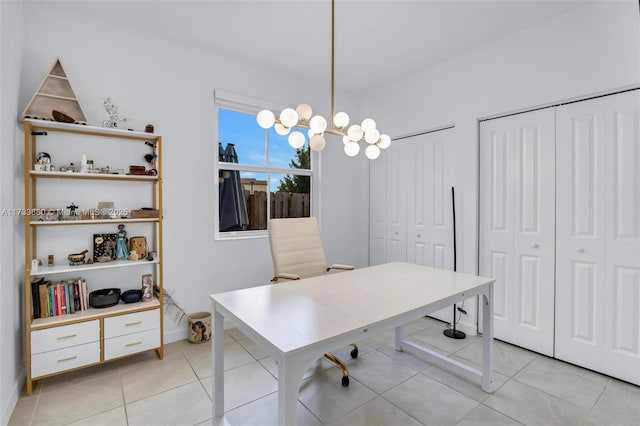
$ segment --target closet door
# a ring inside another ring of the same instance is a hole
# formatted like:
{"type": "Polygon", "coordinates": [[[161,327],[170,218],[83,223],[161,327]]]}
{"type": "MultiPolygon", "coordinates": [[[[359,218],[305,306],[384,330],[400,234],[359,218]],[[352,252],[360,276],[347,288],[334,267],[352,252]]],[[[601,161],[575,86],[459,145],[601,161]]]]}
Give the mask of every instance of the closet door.
{"type": "Polygon", "coordinates": [[[494,313],[495,337],[547,355],[553,355],[554,310],[554,266],[555,154],[554,111],[550,108],[488,121],[481,124],[480,163],[480,275],[496,278],[494,294],[494,313]]]}
{"type": "Polygon", "coordinates": [[[640,385],[640,89],[636,91],[612,96],[606,98],[606,127],[607,153],[605,178],[607,187],[606,200],[606,220],[605,309],[604,360],[606,367],[605,371],[609,374],[640,385]]]}
{"type": "Polygon", "coordinates": [[[556,284],[556,357],[636,383],[640,384],[640,99],[640,93],[635,91],[558,107],[557,149],[558,163],[557,203],[558,213],[556,284]]]}
{"type": "Polygon", "coordinates": [[[391,147],[384,151],[379,158],[370,162],[370,264],[374,265],[394,261],[406,261],[406,208],[407,204],[406,195],[406,165],[404,156],[407,148],[401,143],[393,143],[391,147]]]}
{"type": "Polygon", "coordinates": [[[407,153],[406,144],[401,143],[397,143],[382,154],[387,154],[387,209],[387,243],[386,262],[401,261],[406,261],[406,224],[407,198],[406,151],[407,153]]]}
{"type": "Polygon", "coordinates": [[[452,165],[448,163],[447,152],[450,148],[450,136],[453,130],[448,129],[412,137],[406,140],[407,195],[407,262],[453,270],[453,247],[451,197],[452,175],[452,165]]]}
{"type": "MultiPolygon", "coordinates": [[[[374,161],[370,161],[370,248],[369,261],[370,265],[378,265],[386,262],[387,256],[387,195],[389,190],[387,177],[388,167],[385,155],[388,152],[383,152],[379,158],[374,161]]],[[[393,146],[388,149],[389,152],[393,146]]]]}
{"type": "MultiPolygon", "coordinates": [[[[407,173],[407,262],[453,270],[453,247],[451,195],[453,165],[450,161],[451,139],[454,129],[446,129],[416,136],[406,139],[405,162],[407,173]]],[[[446,308],[428,315],[447,322],[453,321],[451,308],[446,308]]]]}

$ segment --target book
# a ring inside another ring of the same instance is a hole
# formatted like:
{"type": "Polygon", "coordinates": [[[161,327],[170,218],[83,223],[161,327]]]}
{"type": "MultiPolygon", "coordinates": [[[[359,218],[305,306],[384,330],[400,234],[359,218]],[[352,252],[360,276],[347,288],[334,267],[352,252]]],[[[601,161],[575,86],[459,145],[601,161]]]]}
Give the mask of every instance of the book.
{"type": "Polygon", "coordinates": [[[67,313],[72,315],[75,311],[73,305],[73,295],[72,291],[73,287],[73,281],[67,281],[65,284],[65,291],[66,299],[67,313]]]}
{"type": "Polygon", "coordinates": [[[51,281],[45,281],[38,286],[39,293],[40,311],[40,318],[44,318],[49,316],[49,304],[48,295],[47,291],[51,284],[51,281]]]}
{"type": "Polygon", "coordinates": [[[81,282],[81,298],[83,306],[83,310],[87,310],[89,307],[88,300],[87,287],[86,280],[82,279],[81,282]]]}
{"type": "Polygon", "coordinates": [[[49,316],[51,317],[55,316],[55,312],[54,293],[54,288],[55,288],[54,284],[52,284],[47,287],[48,300],[49,316]]]}
{"type": "Polygon", "coordinates": [[[60,286],[60,296],[61,300],[60,311],[60,315],[65,315],[68,313],[67,306],[67,300],[65,287],[65,283],[61,281],[60,286]]]}
{"type": "Polygon", "coordinates": [[[76,311],[80,311],[81,309],[79,291],[80,283],[80,279],[75,280],[75,281],[73,285],[74,289],[74,306],[76,311]]]}
{"type": "Polygon", "coordinates": [[[32,303],[33,309],[32,313],[34,319],[41,318],[41,311],[40,296],[39,287],[44,281],[44,277],[31,277],[31,283],[32,303]]]}
{"type": "Polygon", "coordinates": [[[54,307],[54,315],[56,316],[60,315],[60,292],[59,287],[60,289],[60,284],[58,283],[57,282],[53,288],[53,293],[54,299],[53,297],[54,307]]]}

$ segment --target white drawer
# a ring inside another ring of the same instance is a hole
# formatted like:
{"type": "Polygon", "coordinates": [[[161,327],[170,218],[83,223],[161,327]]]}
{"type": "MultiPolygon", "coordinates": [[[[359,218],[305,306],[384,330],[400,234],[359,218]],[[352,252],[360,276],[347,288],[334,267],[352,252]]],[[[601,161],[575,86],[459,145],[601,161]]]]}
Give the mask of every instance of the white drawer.
{"type": "Polygon", "coordinates": [[[160,328],[155,328],[157,329],[148,330],[137,333],[105,339],[104,350],[104,359],[107,360],[156,348],[160,346],[160,328]]]}
{"type": "Polygon", "coordinates": [[[137,312],[124,315],[109,317],[104,319],[104,338],[107,339],[113,337],[134,333],[159,327],[160,315],[159,309],[137,312]]]}
{"type": "Polygon", "coordinates": [[[100,341],[94,342],[48,352],[31,355],[31,375],[33,378],[83,366],[100,362],[100,341]]]}
{"type": "Polygon", "coordinates": [[[99,341],[100,337],[100,332],[99,319],[91,321],[38,330],[31,332],[31,353],[35,354],[74,346],[91,342],[99,341]]]}

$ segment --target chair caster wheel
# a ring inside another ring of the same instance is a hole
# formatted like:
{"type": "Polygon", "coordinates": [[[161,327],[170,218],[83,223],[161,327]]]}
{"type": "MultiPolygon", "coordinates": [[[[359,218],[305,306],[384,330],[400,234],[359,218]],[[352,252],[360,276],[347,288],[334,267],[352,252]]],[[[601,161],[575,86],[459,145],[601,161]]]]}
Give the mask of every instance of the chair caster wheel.
{"type": "Polygon", "coordinates": [[[343,376],[342,379],[342,386],[345,387],[349,386],[349,377],[347,376],[343,376]]]}
{"type": "Polygon", "coordinates": [[[353,349],[350,353],[352,359],[354,359],[358,357],[358,351],[357,349],[353,349]]]}

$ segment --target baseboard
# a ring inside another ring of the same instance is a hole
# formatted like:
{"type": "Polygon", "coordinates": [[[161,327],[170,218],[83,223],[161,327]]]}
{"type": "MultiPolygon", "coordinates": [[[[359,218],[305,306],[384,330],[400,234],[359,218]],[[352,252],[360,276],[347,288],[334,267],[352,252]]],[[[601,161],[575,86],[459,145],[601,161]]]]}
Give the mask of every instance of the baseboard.
{"type": "Polygon", "coordinates": [[[471,322],[460,321],[456,324],[456,328],[461,330],[462,331],[467,335],[476,336],[478,332],[477,324],[475,322],[471,323],[471,322]]]}
{"type": "Polygon", "coordinates": [[[164,336],[164,344],[172,343],[178,341],[188,339],[186,326],[181,328],[168,331],[165,331],[164,336]]]}
{"type": "Polygon", "coordinates": [[[22,389],[26,381],[26,373],[24,368],[22,368],[19,373],[17,377],[18,377],[14,382],[13,388],[10,394],[8,399],[2,409],[0,413],[0,425],[8,425],[12,414],[17,404],[22,389]]]}

